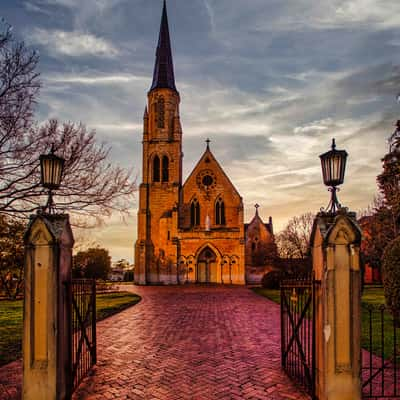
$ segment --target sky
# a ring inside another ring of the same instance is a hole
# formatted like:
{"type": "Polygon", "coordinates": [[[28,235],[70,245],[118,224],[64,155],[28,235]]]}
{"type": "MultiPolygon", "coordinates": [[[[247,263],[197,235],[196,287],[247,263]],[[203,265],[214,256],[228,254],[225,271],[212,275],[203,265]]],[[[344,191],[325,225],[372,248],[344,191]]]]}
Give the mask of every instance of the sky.
{"type": "MultiPolygon", "coordinates": [[[[204,151],[206,138],[210,137],[212,151],[244,199],[246,222],[254,215],[254,204],[260,204],[260,215],[266,220],[271,214],[276,232],[282,229],[291,217],[309,211],[316,212],[329,203],[329,195],[322,183],[319,155],[329,150],[332,138],[336,138],[337,148],[349,152],[345,181],[339,194],[340,202],[354,211],[363,210],[371,203],[376,192],[376,176],[381,172],[381,159],[388,149],[387,141],[400,114],[400,105],[395,101],[400,89],[400,1],[394,0],[168,0],[167,5],[175,69],[176,85],[181,97],[181,119],[183,130],[184,176],[188,175],[204,151]]],[[[37,121],[43,122],[50,118],[84,123],[97,132],[97,137],[111,146],[111,161],[134,171],[139,184],[141,180],[142,115],[151,83],[163,0],[2,0],[0,14],[13,28],[14,35],[39,52],[42,87],[36,111],[37,121]]],[[[77,237],[108,248],[114,260],[124,258],[133,261],[136,236],[137,195],[130,216],[123,221],[116,214],[95,230],[77,233],[77,237]]]]}

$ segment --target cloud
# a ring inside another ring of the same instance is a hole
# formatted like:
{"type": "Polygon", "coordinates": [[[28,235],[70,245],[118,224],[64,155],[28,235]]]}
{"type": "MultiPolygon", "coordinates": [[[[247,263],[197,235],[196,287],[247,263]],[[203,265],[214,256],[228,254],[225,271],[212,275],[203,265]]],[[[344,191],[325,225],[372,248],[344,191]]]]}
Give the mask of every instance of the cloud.
{"type": "Polygon", "coordinates": [[[88,56],[97,56],[111,58],[119,54],[119,51],[113,44],[106,40],[89,33],[75,31],[49,30],[39,28],[35,28],[33,32],[29,34],[28,40],[34,44],[40,45],[46,48],[49,53],[54,55],[61,56],[65,55],[73,57],[88,56]]]}
{"type": "Polygon", "coordinates": [[[29,1],[25,1],[23,4],[26,9],[31,12],[45,14],[43,15],[50,16],[51,14],[51,13],[46,7],[42,7],[41,5],[34,2],[29,1]]]}
{"type": "Polygon", "coordinates": [[[102,75],[96,74],[95,72],[91,74],[81,75],[69,75],[71,74],[63,75],[57,74],[48,76],[44,79],[49,83],[64,84],[66,83],[71,84],[100,85],[124,84],[137,81],[146,83],[150,80],[150,76],[142,76],[123,74],[102,75]]]}
{"type": "Polygon", "coordinates": [[[332,128],[335,127],[331,118],[327,118],[325,119],[311,122],[311,123],[302,126],[298,126],[294,128],[294,133],[297,134],[314,134],[322,132],[332,128]]]}
{"type": "Polygon", "coordinates": [[[203,0],[206,11],[209,18],[211,28],[211,32],[214,34],[216,30],[215,19],[215,17],[213,9],[210,4],[209,0],[203,0]]]}
{"type": "Polygon", "coordinates": [[[144,125],[140,124],[126,123],[123,122],[119,124],[113,123],[115,124],[94,124],[93,127],[99,129],[103,130],[116,131],[137,131],[142,129],[144,125]]]}
{"type": "MultiPolygon", "coordinates": [[[[263,217],[273,216],[276,231],[283,227],[290,217],[308,211],[316,211],[329,202],[329,195],[322,183],[319,155],[329,150],[332,138],[336,138],[338,148],[347,150],[349,155],[345,181],[339,199],[353,210],[368,206],[376,190],[376,176],[381,170],[381,158],[386,151],[386,139],[393,130],[399,107],[394,101],[400,86],[399,24],[400,4],[397,0],[385,0],[385,7],[375,0],[322,0],[318,2],[307,0],[251,0],[199,0],[190,2],[170,1],[168,7],[177,86],[181,97],[181,119],[183,128],[184,176],[189,174],[205,149],[204,139],[210,136],[212,151],[243,197],[247,220],[254,215],[253,203],[260,203],[263,217]]],[[[140,172],[143,110],[151,80],[162,2],[141,0],[28,0],[20,13],[15,11],[10,16],[25,14],[26,28],[43,49],[40,66],[43,83],[39,106],[39,120],[57,116],[60,120],[84,121],[89,128],[96,128],[99,139],[112,144],[112,160],[140,172]]],[[[136,229],[134,220],[129,220],[129,228],[120,230],[118,221],[113,219],[108,230],[101,231],[103,244],[120,257],[131,258],[136,229]]]]}

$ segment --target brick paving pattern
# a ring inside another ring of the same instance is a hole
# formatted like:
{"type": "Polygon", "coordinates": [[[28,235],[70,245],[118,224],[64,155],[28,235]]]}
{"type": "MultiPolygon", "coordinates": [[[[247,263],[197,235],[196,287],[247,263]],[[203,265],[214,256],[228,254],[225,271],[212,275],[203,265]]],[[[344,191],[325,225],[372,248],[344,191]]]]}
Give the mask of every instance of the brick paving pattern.
{"type": "MultiPolygon", "coordinates": [[[[191,399],[196,400],[229,399],[305,399],[309,398],[297,389],[280,368],[280,357],[279,306],[244,287],[208,287],[191,286],[187,287],[130,287],[144,298],[139,304],[98,324],[98,363],[89,377],[85,379],[74,396],[74,400],[117,399],[172,400],[191,399]]],[[[0,370],[0,386],[2,381],[2,370],[0,370]]]]}
{"type": "Polygon", "coordinates": [[[0,400],[16,400],[21,398],[22,372],[22,362],[19,360],[8,364],[0,368],[0,400]]]}

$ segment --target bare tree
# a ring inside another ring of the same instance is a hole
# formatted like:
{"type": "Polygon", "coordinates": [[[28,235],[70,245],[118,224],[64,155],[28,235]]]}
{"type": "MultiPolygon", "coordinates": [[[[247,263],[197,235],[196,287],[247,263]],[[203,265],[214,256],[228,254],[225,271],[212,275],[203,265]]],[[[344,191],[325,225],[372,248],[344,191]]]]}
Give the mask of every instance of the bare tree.
{"type": "Polygon", "coordinates": [[[9,175],[0,180],[0,212],[12,214],[28,213],[32,212],[45,202],[44,198],[45,194],[40,184],[40,174],[38,160],[40,153],[47,153],[53,145],[55,153],[65,159],[65,164],[62,185],[56,193],[56,206],[61,211],[72,211],[75,217],[75,223],[80,225],[89,223],[87,217],[91,217],[91,222],[98,222],[113,212],[127,213],[131,205],[135,189],[135,183],[131,176],[131,172],[117,166],[113,166],[108,160],[110,149],[103,144],[98,145],[95,140],[95,131],[90,131],[82,124],[67,123],[61,124],[56,120],[51,120],[40,128],[32,128],[30,133],[36,140],[36,145],[30,148],[32,155],[19,163],[13,163],[12,159],[8,165],[9,175]]]}
{"type": "Polygon", "coordinates": [[[313,213],[310,212],[297,216],[290,219],[285,229],[276,236],[276,240],[281,258],[297,258],[304,259],[308,256],[309,252],[310,240],[313,223],[315,217],[313,213]]]}
{"type": "Polygon", "coordinates": [[[31,130],[33,119],[33,109],[36,97],[40,86],[39,75],[35,70],[38,62],[38,57],[36,53],[27,49],[24,44],[16,42],[12,35],[10,26],[5,26],[0,34],[0,192],[3,196],[13,192],[15,184],[23,180],[26,174],[27,166],[32,163],[32,156],[36,156],[36,142],[31,130]]]}
{"type": "Polygon", "coordinates": [[[116,211],[124,214],[128,212],[135,187],[131,172],[108,162],[110,148],[103,144],[96,144],[95,131],[88,131],[84,125],[70,122],[62,124],[53,119],[42,126],[35,125],[33,118],[33,110],[40,86],[39,75],[36,71],[38,55],[13,38],[10,27],[6,27],[0,35],[0,213],[19,216],[29,214],[45,203],[45,193],[40,184],[39,156],[48,152],[53,145],[55,152],[66,160],[62,186],[57,192],[57,205],[60,211],[72,211],[75,217],[75,223],[79,225],[88,225],[88,216],[91,223],[96,222],[116,211]]]}
{"type": "Polygon", "coordinates": [[[5,26],[0,34],[0,148],[2,151],[1,155],[7,154],[6,150],[13,151],[23,151],[26,144],[24,140],[20,143],[18,139],[24,139],[24,134],[25,130],[31,127],[33,119],[33,107],[40,87],[39,74],[36,70],[38,59],[37,53],[28,49],[23,42],[16,42],[12,35],[10,26],[5,26]]]}

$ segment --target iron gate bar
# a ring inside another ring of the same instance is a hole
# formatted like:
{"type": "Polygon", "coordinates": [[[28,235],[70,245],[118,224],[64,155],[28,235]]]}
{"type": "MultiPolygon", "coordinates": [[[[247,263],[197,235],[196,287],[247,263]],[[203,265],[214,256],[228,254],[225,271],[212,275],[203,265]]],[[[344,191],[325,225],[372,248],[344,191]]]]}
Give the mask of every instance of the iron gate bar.
{"type": "Polygon", "coordinates": [[[92,279],[76,279],[67,284],[70,310],[68,317],[70,321],[69,336],[69,347],[71,356],[68,394],[70,397],[79,384],[96,362],[96,350],[97,346],[96,339],[96,281],[92,279]]]}
{"type": "Polygon", "coordinates": [[[379,307],[371,305],[365,307],[368,312],[368,320],[367,341],[369,345],[369,354],[366,358],[366,352],[363,353],[362,378],[363,397],[373,399],[400,399],[399,390],[400,382],[398,382],[398,358],[400,355],[397,348],[397,332],[398,328],[390,314],[385,316],[385,310],[389,311],[383,304],[379,307]],[[385,325],[393,326],[393,330],[385,329],[385,325]],[[376,325],[373,325],[373,320],[379,319],[376,325]],[[378,329],[378,332],[374,332],[374,327],[378,329]],[[393,347],[391,347],[391,338],[393,343],[393,347]],[[378,340],[374,342],[374,337],[378,340]]]}
{"type": "Polygon", "coordinates": [[[82,320],[81,316],[84,310],[80,310],[74,297],[72,299],[73,307],[75,311],[81,335],[79,340],[76,361],[75,365],[73,365],[73,378],[75,379],[77,372],[77,368],[80,361],[82,350],[83,344],[85,341],[87,346],[92,352],[92,343],[90,342],[86,332],[86,328],[88,320],[92,311],[91,307],[88,307],[86,311],[84,320],[82,320]]]}
{"type": "MultiPolygon", "coordinates": [[[[289,314],[289,318],[291,323],[292,328],[294,328],[293,335],[292,335],[285,353],[286,354],[290,351],[292,346],[295,339],[299,346],[302,347],[301,343],[299,341],[298,334],[299,328],[300,328],[306,313],[307,312],[311,302],[311,296],[310,296],[307,301],[306,306],[305,304],[304,308],[296,325],[295,324],[292,314],[289,314]]],[[[287,307],[289,307],[286,296],[285,298],[284,296],[284,300],[285,302],[287,307]]],[[[297,314],[299,310],[296,310],[296,314],[297,314]]]]}
{"type": "Polygon", "coordinates": [[[290,377],[295,380],[315,399],[315,368],[316,364],[315,357],[315,322],[314,313],[316,302],[315,290],[318,283],[320,282],[311,277],[281,281],[281,354],[282,366],[290,377]]]}
{"type": "MultiPolygon", "coordinates": [[[[300,351],[301,361],[306,371],[308,379],[311,385],[312,381],[312,377],[308,366],[306,362],[306,357],[303,350],[303,346],[300,341],[298,336],[298,332],[301,326],[306,313],[311,302],[311,296],[310,296],[304,308],[296,325],[293,318],[292,313],[289,313],[288,315],[292,328],[292,335],[285,352],[284,351],[284,355],[285,361],[287,355],[290,351],[292,347],[295,340],[296,340],[298,347],[299,353],[300,351]]],[[[287,307],[289,307],[287,299],[284,295],[284,300],[287,307]]],[[[300,306],[297,302],[296,307],[300,306]]],[[[296,310],[297,315],[298,310],[296,310]]]]}

